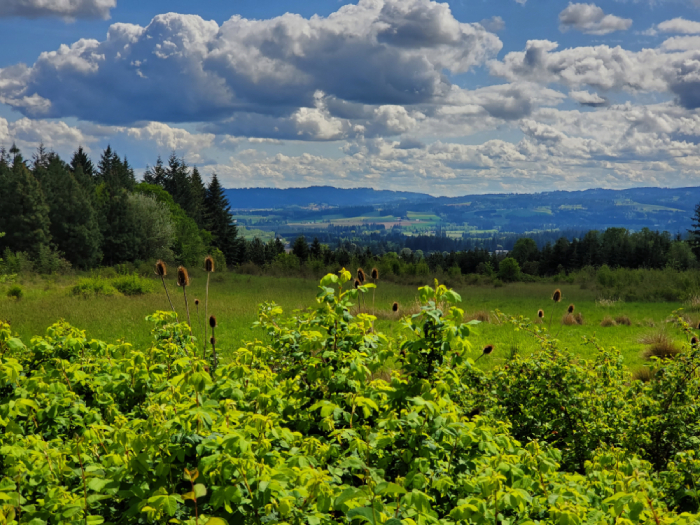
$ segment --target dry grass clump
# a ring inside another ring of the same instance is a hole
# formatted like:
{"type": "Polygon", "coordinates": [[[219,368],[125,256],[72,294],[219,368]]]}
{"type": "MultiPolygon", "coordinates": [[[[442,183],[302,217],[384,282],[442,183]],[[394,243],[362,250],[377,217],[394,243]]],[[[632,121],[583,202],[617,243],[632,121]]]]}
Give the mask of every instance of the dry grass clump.
{"type": "Polygon", "coordinates": [[[585,321],[582,314],[580,312],[575,315],[575,317],[576,323],[579,325],[584,325],[585,323],[585,321]]]}
{"type": "Polygon", "coordinates": [[[633,380],[641,381],[645,383],[651,381],[654,377],[654,372],[648,367],[642,367],[634,371],[632,376],[633,380]]]}
{"type": "Polygon", "coordinates": [[[618,302],[622,302],[621,300],[617,299],[600,299],[596,300],[596,307],[598,307],[609,308],[615,306],[618,302]]]}
{"type": "Polygon", "coordinates": [[[622,325],[631,326],[632,323],[630,319],[627,315],[620,315],[615,318],[615,322],[619,325],[622,325]]]}
{"type": "Polygon", "coordinates": [[[696,295],[687,300],[685,304],[687,309],[693,311],[700,311],[700,296],[696,295]]]}
{"type": "Polygon", "coordinates": [[[467,315],[466,317],[466,321],[476,320],[482,322],[487,323],[491,323],[491,317],[488,311],[480,310],[467,315]]]}
{"type": "Polygon", "coordinates": [[[648,359],[655,357],[662,359],[672,358],[679,354],[681,350],[667,333],[663,332],[655,332],[644,336],[639,339],[639,342],[648,346],[646,350],[642,354],[644,358],[648,359]]]}
{"type": "Polygon", "coordinates": [[[600,325],[603,327],[611,327],[618,326],[616,322],[613,318],[609,316],[605,316],[601,322],[600,325]]]}
{"type": "Polygon", "coordinates": [[[566,313],[562,318],[562,321],[561,321],[563,325],[577,325],[576,319],[574,315],[570,313],[566,313]]]}

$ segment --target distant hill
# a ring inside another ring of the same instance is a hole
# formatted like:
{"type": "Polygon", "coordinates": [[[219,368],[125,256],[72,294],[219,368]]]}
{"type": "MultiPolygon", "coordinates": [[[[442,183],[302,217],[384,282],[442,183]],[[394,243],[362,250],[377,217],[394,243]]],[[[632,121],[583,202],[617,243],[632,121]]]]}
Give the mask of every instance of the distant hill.
{"type": "Polygon", "coordinates": [[[430,195],[418,193],[383,190],[376,190],[369,188],[342,189],[329,186],[311,186],[313,187],[280,189],[274,188],[253,188],[231,189],[224,190],[233,210],[254,209],[269,209],[284,208],[293,206],[304,207],[313,205],[326,206],[339,206],[376,205],[403,202],[422,202],[435,199],[430,195]]]}
{"type": "Polygon", "coordinates": [[[350,226],[360,224],[382,223],[388,228],[398,225],[408,234],[429,230],[449,231],[451,235],[491,235],[495,232],[521,234],[550,231],[574,231],[603,230],[610,227],[620,227],[635,231],[645,228],[684,234],[690,228],[695,206],[700,202],[700,186],[681,188],[635,188],[622,190],[594,189],[578,191],[557,191],[529,194],[491,194],[454,197],[434,197],[421,193],[374,190],[369,188],[345,189],[318,187],[283,189],[258,188],[225,190],[233,210],[276,210],[272,212],[259,211],[251,222],[257,228],[288,234],[292,232],[316,232],[329,226],[350,226]],[[334,210],[310,209],[311,205],[334,206],[334,210]]]}

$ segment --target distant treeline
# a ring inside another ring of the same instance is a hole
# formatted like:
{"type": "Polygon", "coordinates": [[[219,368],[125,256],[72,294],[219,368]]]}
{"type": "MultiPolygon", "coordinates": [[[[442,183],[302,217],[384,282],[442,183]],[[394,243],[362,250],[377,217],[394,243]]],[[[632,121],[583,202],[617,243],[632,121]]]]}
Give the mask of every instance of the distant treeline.
{"type": "Polygon", "coordinates": [[[547,243],[540,249],[534,239],[521,236],[510,250],[490,250],[483,248],[455,251],[423,251],[405,247],[397,251],[385,250],[373,251],[371,247],[345,242],[332,249],[315,238],[310,244],[304,236],[296,237],[289,254],[281,252],[281,243],[273,241],[265,244],[258,239],[245,243],[244,261],[260,267],[271,266],[292,269],[305,265],[317,267],[347,267],[353,264],[364,266],[381,265],[384,271],[396,275],[416,275],[455,270],[461,275],[477,273],[493,275],[499,274],[507,280],[515,280],[520,273],[533,276],[549,276],[581,270],[586,267],[594,267],[662,269],[668,267],[683,270],[697,267],[697,261],[689,243],[664,232],[657,232],[646,229],[632,233],[622,228],[609,228],[602,232],[589,231],[580,238],[569,239],[562,237],[553,243],[547,243]],[[500,267],[507,258],[508,272],[500,267]]]}
{"type": "Polygon", "coordinates": [[[232,218],[224,192],[215,174],[206,186],[197,169],[188,167],[183,160],[172,154],[166,167],[160,160],[145,174],[144,181],[138,184],[126,157],[121,158],[108,146],[96,166],[81,147],[67,164],[57,154],[40,149],[27,162],[15,146],[8,151],[0,150],[0,229],[5,235],[0,238],[0,246],[6,271],[28,266],[41,273],[51,273],[72,266],[82,269],[161,258],[186,264],[198,263],[209,252],[223,264],[235,265],[241,262],[244,247],[232,218]]]}

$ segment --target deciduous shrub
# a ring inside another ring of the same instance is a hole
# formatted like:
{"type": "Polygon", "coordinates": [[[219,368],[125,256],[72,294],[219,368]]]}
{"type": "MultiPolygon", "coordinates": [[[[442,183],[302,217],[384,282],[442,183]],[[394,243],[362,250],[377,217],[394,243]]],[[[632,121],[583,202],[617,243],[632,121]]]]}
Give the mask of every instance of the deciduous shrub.
{"type": "Polygon", "coordinates": [[[12,285],[8,290],[6,296],[18,300],[22,298],[24,294],[23,295],[23,290],[21,286],[17,285],[12,285]]]}
{"type": "Polygon", "coordinates": [[[127,295],[140,295],[150,293],[154,290],[155,286],[152,280],[133,274],[129,275],[124,275],[111,280],[111,285],[122,294],[127,295]]]}
{"type": "Polygon", "coordinates": [[[141,348],[92,340],[85,333],[60,321],[27,344],[12,336],[8,324],[0,323],[0,523],[81,523],[292,524],[455,525],[460,524],[697,523],[697,504],[686,488],[697,478],[698,465],[693,454],[697,440],[698,350],[690,350],[655,373],[653,382],[631,381],[617,351],[600,349],[592,364],[559,349],[546,332],[523,319],[511,319],[517,329],[532,334],[542,346],[533,356],[518,356],[489,373],[476,367],[469,339],[473,324],[464,324],[459,295],[441,285],[420,288],[421,309],[401,322],[405,333],[395,340],[375,331],[371,314],[350,315],[361,289],[348,289],[349,271],[324,276],[314,307],[288,318],[275,303],[262,304],[256,326],[266,335],[228,353],[229,362],[214,371],[201,356],[188,324],[177,324],[174,312],[159,312],[147,318],[154,326],[152,346],[141,348]]]}

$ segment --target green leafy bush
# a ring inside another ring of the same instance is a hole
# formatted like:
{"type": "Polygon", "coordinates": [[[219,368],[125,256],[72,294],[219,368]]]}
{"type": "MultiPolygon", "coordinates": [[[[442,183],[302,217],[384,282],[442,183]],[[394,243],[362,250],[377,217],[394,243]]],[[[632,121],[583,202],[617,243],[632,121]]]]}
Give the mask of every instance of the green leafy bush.
{"type": "Polygon", "coordinates": [[[7,292],[7,297],[13,298],[18,300],[22,298],[23,296],[23,289],[18,285],[12,285],[7,292]]]}
{"type": "Polygon", "coordinates": [[[138,276],[138,275],[133,274],[131,275],[123,275],[111,280],[111,285],[122,294],[127,295],[140,295],[153,292],[155,286],[152,280],[138,276]]]}
{"type": "Polygon", "coordinates": [[[615,352],[600,349],[595,364],[577,360],[560,350],[546,332],[521,318],[512,321],[541,341],[543,350],[532,358],[517,355],[503,367],[488,373],[476,367],[468,338],[476,323],[464,324],[459,295],[441,285],[420,288],[421,310],[403,321],[404,335],[392,339],[374,330],[374,316],[350,313],[359,295],[372,287],[349,288],[349,271],[323,277],[315,306],[289,317],[273,302],[261,305],[256,326],[265,337],[228,352],[229,362],[217,368],[204,359],[188,325],[177,323],[173,312],[159,312],[147,318],[154,325],[152,345],[139,349],[125,343],[109,344],[87,338],[85,333],[61,321],[25,345],[0,321],[0,523],[62,523],[305,524],[439,525],[478,524],[698,523],[697,494],[690,489],[698,476],[696,399],[698,351],[692,350],[659,368],[647,384],[631,380],[615,352]]]}
{"type": "Polygon", "coordinates": [[[89,297],[97,295],[108,296],[113,296],[119,294],[118,290],[110,283],[110,281],[100,277],[93,277],[89,278],[83,278],[79,279],[78,283],[71,288],[71,294],[76,296],[89,297]]]}

